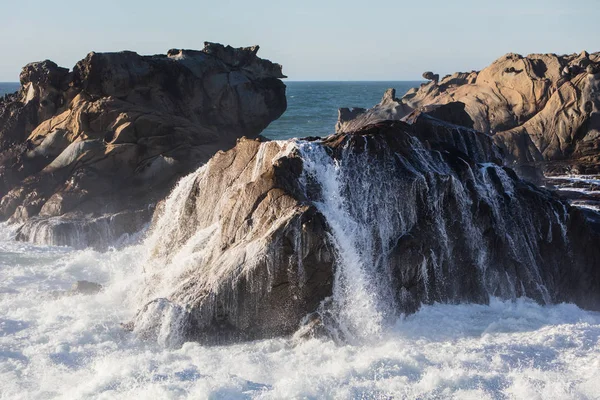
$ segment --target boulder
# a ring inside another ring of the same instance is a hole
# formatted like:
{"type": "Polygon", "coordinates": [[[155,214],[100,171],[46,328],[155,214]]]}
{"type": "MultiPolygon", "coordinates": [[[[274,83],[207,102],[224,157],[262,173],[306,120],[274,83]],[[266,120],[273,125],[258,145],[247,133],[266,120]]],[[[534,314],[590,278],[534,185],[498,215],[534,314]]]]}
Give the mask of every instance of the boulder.
{"type": "Polygon", "coordinates": [[[324,218],[307,200],[301,184],[302,162],[299,154],[290,151],[293,143],[265,142],[243,138],[231,151],[217,153],[203,168],[183,179],[158,210],[153,222],[152,233],[146,243],[151,256],[148,262],[146,303],[134,321],[134,331],[153,337],[156,323],[173,324],[173,319],[163,320],[167,308],[171,319],[176,317],[179,325],[187,327],[183,337],[213,343],[224,343],[239,339],[249,340],[293,332],[308,310],[317,309],[320,301],[332,294],[334,248],[327,238],[324,218]],[[165,300],[172,304],[166,307],[165,300]]]}
{"type": "Polygon", "coordinates": [[[383,121],[401,119],[413,110],[397,98],[395,89],[389,88],[384,94],[380,103],[368,110],[357,108],[351,109],[345,108],[341,108],[338,113],[338,121],[335,128],[336,133],[352,132],[361,128],[361,127],[383,121]]]}
{"type": "Polygon", "coordinates": [[[287,108],[281,66],[257,57],[258,46],[239,49],[207,42],[201,51],[170,49],[167,55],[142,56],[130,51],[115,53],[92,53],[77,63],[71,72],[50,61],[28,64],[21,74],[21,91],[0,102],[0,219],[23,224],[18,236],[22,239],[83,246],[92,243],[110,242],[115,237],[86,239],[80,235],[97,221],[116,221],[129,214],[128,222],[114,228],[115,233],[131,233],[141,229],[148,220],[137,218],[165,196],[180,177],[196,169],[218,151],[233,147],[240,136],[257,137],[268,124],[279,117],[287,108]],[[68,227],[73,227],[72,238],[78,237],[77,242],[69,243],[68,227]],[[84,225],[75,229],[76,220],[84,225]]]}
{"type": "Polygon", "coordinates": [[[437,83],[439,80],[439,75],[434,73],[430,71],[427,71],[422,74],[422,77],[427,80],[433,81],[437,83]]]}

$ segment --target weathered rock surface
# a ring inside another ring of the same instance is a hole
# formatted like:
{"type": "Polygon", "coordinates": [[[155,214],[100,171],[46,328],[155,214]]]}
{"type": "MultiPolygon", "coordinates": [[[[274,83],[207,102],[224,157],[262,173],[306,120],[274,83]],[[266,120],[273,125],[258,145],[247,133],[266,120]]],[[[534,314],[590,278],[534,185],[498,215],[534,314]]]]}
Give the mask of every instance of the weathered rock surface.
{"type": "Polygon", "coordinates": [[[336,125],[336,133],[351,132],[358,130],[365,126],[379,122],[389,120],[399,120],[408,115],[413,109],[407,106],[396,98],[396,93],[395,89],[388,89],[385,93],[380,103],[370,109],[356,108],[351,109],[345,108],[338,109],[338,121],[336,125]]]}
{"type": "Polygon", "coordinates": [[[147,271],[147,302],[133,322],[133,330],[147,337],[164,337],[165,325],[173,330],[167,337],[212,342],[253,339],[294,333],[304,322],[310,329],[323,330],[343,339],[377,334],[377,327],[405,312],[414,312],[420,305],[435,302],[487,302],[491,296],[508,299],[526,295],[543,303],[570,301],[587,308],[600,309],[600,232],[598,224],[548,191],[522,180],[504,165],[490,136],[422,114],[408,124],[400,121],[385,121],[315,141],[264,142],[243,139],[233,150],[218,154],[204,167],[184,179],[157,212],[147,247],[152,249],[147,271]]]}
{"type": "Polygon", "coordinates": [[[138,231],[151,217],[152,204],[164,197],[178,178],[194,170],[219,150],[232,148],[240,136],[255,137],[272,121],[286,110],[285,86],[279,78],[283,78],[281,66],[256,57],[258,46],[237,49],[207,42],[203,51],[169,49],[168,55],[142,56],[132,52],[108,53],[91,53],[70,71],[49,61],[28,64],[21,74],[21,90],[0,102],[0,219],[24,224],[19,237],[44,243],[85,245],[103,241],[102,233],[111,231],[117,235],[138,231]],[[78,238],[77,244],[69,238],[78,238]]]}
{"type": "Polygon", "coordinates": [[[350,131],[361,124],[377,122],[375,118],[362,118],[370,112],[380,114],[383,119],[388,119],[386,114],[394,114],[394,119],[401,119],[414,110],[429,111],[441,105],[456,102],[463,103],[477,130],[494,135],[494,141],[505,151],[508,162],[514,165],[525,165],[540,164],[549,172],[597,173],[600,168],[600,53],[582,53],[578,55],[532,54],[525,57],[512,53],[501,57],[483,70],[449,75],[438,81],[432,72],[427,72],[423,75],[429,82],[407,92],[401,99],[380,104],[357,117],[354,123],[340,114],[340,127],[348,126],[350,131]]]}
{"type": "Polygon", "coordinates": [[[233,150],[218,153],[198,172],[185,178],[158,210],[148,242],[152,256],[148,263],[148,299],[158,298],[145,305],[135,324],[135,331],[144,336],[152,336],[158,319],[168,317],[164,324],[171,324],[184,313],[185,337],[197,340],[223,342],[242,339],[248,340],[293,332],[308,310],[315,310],[322,299],[330,295],[333,276],[333,248],[327,239],[324,217],[307,201],[300,183],[302,161],[296,152],[288,152],[293,144],[242,139],[233,150]],[[167,307],[171,312],[166,316],[164,298],[177,305],[167,307]]]}

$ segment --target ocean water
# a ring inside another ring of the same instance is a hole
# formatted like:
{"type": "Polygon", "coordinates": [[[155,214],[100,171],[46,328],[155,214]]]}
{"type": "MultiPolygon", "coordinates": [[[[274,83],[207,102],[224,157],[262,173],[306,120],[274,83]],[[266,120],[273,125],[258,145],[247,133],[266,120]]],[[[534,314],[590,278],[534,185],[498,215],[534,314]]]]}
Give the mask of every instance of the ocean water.
{"type": "Polygon", "coordinates": [[[380,102],[386,89],[395,88],[397,97],[402,97],[408,90],[421,84],[419,81],[389,81],[385,82],[285,82],[287,87],[286,91],[288,104],[287,111],[277,120],[271,123],[269,127],[262,134],[272,139],[287,139],[292,137],[325,136],[334,133],[334,129],[337,118],[337,109],[344,107],[351,108],[356,107],[369,108],[380,102]]]}
{"type": "MultiPolygon", "coordinates": [[[[150,248],[146,231],[107,252],[34,245],[14,241],[15,227],[0,224],[0,399],[405,399],[600,399],[600,313],[587,311],[570,304],[543,306],[527,299],[504,301],[492,298],[489,305],[462,304],[458,305],[438,304],[424,307],[415,314],[400,317],[380,330],[366,330],[360,340],[346,344],[323,338],[305,340],[278,338],[224,346],[205,346],[195,343],[171,346],[144,339],[123,329],[121,324],[132,320],[137,312],[147,256],[150,248]],[[103,290],[94,295],[70,294],[69,289],[78,279],[102,283],[103,290]]],[[[378,102],[387,87],[396,87],[401,96],[400,83],[323,83],[321,89],[316,83],[293,83],[288,84],[290,100],[289,111],[264,134],[272,137],[324,135],[333,131],[337,108],[343,106],[370,106],[378,102]],[[319,116],[314,118],[308,109],[319,110],[319,116]]],[[[361,295],[367,294],[359,281],[353,281],[361,295]]],[[[327,205],[331,211],[337,206],[333,203],[327,205]]],[[[365,314],[365,320],[378,319],[365,314]]]]}
{"type": "Polygon", "coordinates": [[[20,84],[15,82],[0,82],[0,96],[2,96],[6,94],[12,93],[18,90],[20,86],[20,84]]]}
{"type": "MultiPolygon", "coordinates": [[[[386,89],[395,88],[399,98],[410,89],[420,85],[421,81],[394,81],[336,82],[302,82],[292,81],[286,82],[288,107],[284,115],[274,122],[263,132],[264,136],[273,139],[286,139],[294,137],[323,136],[333,133],[337,117],[337,109],[344,107],[356,107],[369,108],[378,103],[381,99],[386,89]]],[[[11,82],[0,82],[0,96],[14,92],[20,88],[19,83],[11,82]]]]}

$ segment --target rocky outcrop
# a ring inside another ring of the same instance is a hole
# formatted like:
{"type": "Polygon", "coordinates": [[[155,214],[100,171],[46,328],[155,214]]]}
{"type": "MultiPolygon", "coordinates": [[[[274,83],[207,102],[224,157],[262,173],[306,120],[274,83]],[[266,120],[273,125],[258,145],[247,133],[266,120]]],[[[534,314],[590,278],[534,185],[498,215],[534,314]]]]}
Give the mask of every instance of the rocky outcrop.
{"type": "MultiPolygon", "coordinates": [[[[456,102],[463,103],[477,130],[494,135],[494,141],[505,151],[508,162],[515,166],[540,164],[549,172],[594,173],[600,171],[600,143],[599,139],[600,119],[600,54],[583,52],[578,55],[532,54],[525,57],[511,53],[502,57],[483,70],[449,75],[440,80],[431,72],[424,73],[424,78],[430,81],[406,93],[402,99],[375,106],[379,115],[395,112],[394,119],[402,119],[412,110],[429,111],[441,105],[456,102]]],[[[344,123],[348,125],[352,123],[345,119],[344,123]]],[[[367,123],[377,122],[371,118],[367,123]]],[[[360,125],[357,120],[352,126],[360,125]]]]}
{"type": "Polygon", "coordinates": [[[21,238],[45,243],[84,245],[105,242],[104,232],[119,235],[136,231],[151,218],[153,204],[165,196],[178,178],[194,170],[219,150],[232,148],[240,136],[255,137],[287,108],[281,66],[256,57],[258,46],[237,49],[207,42],[203,51],[171,49],[166,55],[142,56],[132,52],[108,53],[91,53],[70,71],[47,61],[27,65],[21,74],[21,90],[0,102],[0,218],[24,225],[19,234],[21,238]]]}
{"type": "Polygon", "coordinates": [[[301,181],[302,161],[291,143],[257,141],[243,138],[231,151],[218,153],[199,171],[183,179],[158,210],[147,244],[151,257],[147,262],[147,303],[136,318],[134,330],[143,336],[157,336],[157,332],[165,331],[164,324],[176,330],[179,320],[186,339],[221,343],[241,339],[248,340],[293,332],[308,310],[315,310],[323,298],[331,295],[333,276],[333,247],[328,240],[323,216],[307,201],[301,181]]]}
{"type": "Polygon", "coordinates": [[[335,128],[337,133],[352,132],[360,129],[365,126],[379,122],[389,120],[399,120],[408,115],[413,109],[406,106],[403,102],[396,98],[396,93],[395,89],[391,88],[385,92],[381,102],[372,108],[367,110],[362,108],[342,108],[338,110],[338,121],[335,128]]]}
{"type": "Polygon", "coordinates": [[[146,246],[148,250],[145,302],[130,327],[144,337],[217,342],[292,334],[304,323],[312,330],[324,331],[341,340],[372,337],[401,314],[434,302],[486,302],[493,296],[508,299],[526,295],[542,303],[570,301],[591,309],[600,309],[600,229],[582,210],[570,207],[551,192],[519,179],[503,162],[490,136],[422,114],[408,124],[400,121],[385,121],[315,141],[263,142],[243,139],[231,151],[218,153],[207,165],[183,179],[157,212],[146,246]]]}

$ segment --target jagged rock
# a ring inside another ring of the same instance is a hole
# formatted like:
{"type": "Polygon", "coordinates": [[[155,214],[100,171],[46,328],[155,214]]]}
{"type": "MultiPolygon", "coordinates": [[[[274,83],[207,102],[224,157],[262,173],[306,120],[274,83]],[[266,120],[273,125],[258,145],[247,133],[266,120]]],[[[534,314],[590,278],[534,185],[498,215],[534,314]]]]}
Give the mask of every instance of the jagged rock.
{"type": "MultiPolygon", "coordinates": [[[[189,329],[185,334],[199,340],[225,342],[235,339],[249,339],[285,334],[294,331],[306,312],[317,308],[321,299],[331,295],[333,255],[333,248],[327,239],[325,223],[315,207],[307,203],[300,181],[302,162],[298,154],[288,152],[288,146],[275,142],[262,143],[256,140],[242,139],[233,150],[216,154],[198,173],[185,178],[157,211],[150,240],[153,255],[148,282],[149,298],[166,298],[175,304],[168,309],[186,309],[189,329]],[[201,258],[192,257],[191,262],[181,261],[182,244],[197,241],[194,249],[201,258]]],[[[144,307],[136,319],[136,326],[142,323],[144,332],[153,332],[147,313],[155,313],[167,306],[158,304],[144,307]]]]}
{"type": "Polygon", "coordinates": [[[439,75],[434,73],[430,71],[426,71],[428,72],[424,72],[422,75],[424,79],[433,81],[437,83],[439,80],[439,75]]]}
{"type": "MultiPolygon", "coordinates": [[[[192,171],[211,157],[216,151],[231,148],[240,136],[255,137],[286,109],[285,86],[279,79],[283,77],[281,66],[256,57],[258,46],[237,49],[207,42],[203,51],[171,49],[167,55],[141,56],[133,52],[107,53],[92,53],[76,64],[72,72],[49,61],[26,65],[21,75],[21,90],[7,100],[0,101],[0,219],[24,224],[18,237],[34,240],[30,234],[63,244],[68,227],[74,227],[74,221],[82,221],[89,226],[100,219],[123,221],[121,217],[111,219],[111,215],[131,215],[123,225],[114,227],[114,232],[129,233],[140,229],[146,221],[139,218],[140,212],[164,197],[178,178],[192,171]],[[65,223],[57,223],[57,218],[63,218],[65,223]]],[[[95,237],[77,244],[96,242],[100,239],[95,237]]],[[[86,228],[71,232],[76,236],[86,228]]]]}
{"type": "Polygon", "coordinates": [[[368,110],[357,108],[351,110],[346,108],[341,108],[338,113],[338,121],[335,128],[336,133],[351,132],[359,129],[364,126],[382,121],[399,119],[407,115],[412,109],[407,106],[395,97],[395,89],[388,89],[385,93],[380,103],[368,110]]]}
{"type": "MultiPolygon", "coordinates": [[[[495,142],[506,152],[507,162],[521,170],[541,165],[549,172],[566,172],[593,173],[600,172],[600,76],[596,72],[600,63],[600,54],[583,52],[578,55],[532,54],[525,57],[510,53],[500,58],[479,72],[459,73],[445,77],[439,82],[428,82],[409,92],[393,105],[394,110],[404,109],[406,114],[396,113],[393,119],[401,119],[413,110],[430,111],[434,108],[447,103],[460,102],[465,104],[465,109],[477,130],[494,135],[495,142]]],[[[344,124],[352,124],[346,119],[344,124]]],[[[433,78],[427,72],[428,79],[433,78]]]]}
{"type": "Polygon", "coordinates": [[[553,193],[518,178],[512,170],[503,166],[498,150],[488,135],[421,114],[408,124],[401,121],[383,121],[316,141],[263,142],[243,139],[231,151],[218,153],[203,168],[183,179],[157,212],[146,246],[152,249],[147,265],[147,301],[133,321],[133,330],[151,336],[177,329],[166,336],[212,343],[254,339],[295,333],[305,323],[298,336],[327,331],[342,339],[396,319],[399,313],[415,311],[422,304],[437,302],[487,302],[491,296],[508,299],[526,295],[542,303],[571,301],[588,308],[600,310],[600,238],[597,224],[579,210],[568,206],[553,193]]]}

